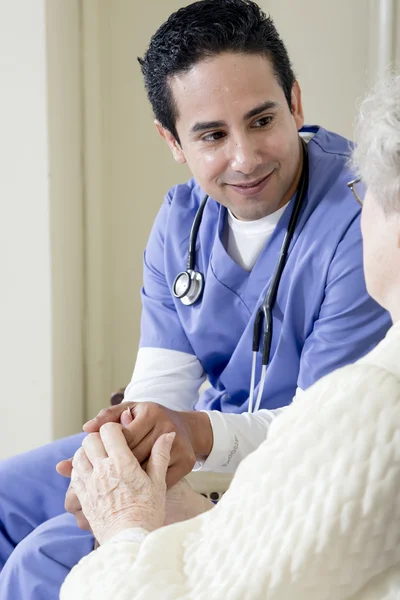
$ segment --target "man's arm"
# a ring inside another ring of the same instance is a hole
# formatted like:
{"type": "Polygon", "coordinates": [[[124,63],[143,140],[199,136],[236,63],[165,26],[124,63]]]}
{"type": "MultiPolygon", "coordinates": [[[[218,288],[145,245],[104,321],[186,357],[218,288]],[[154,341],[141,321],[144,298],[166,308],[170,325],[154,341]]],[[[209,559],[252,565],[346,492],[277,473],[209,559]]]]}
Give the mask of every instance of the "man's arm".
{"type": "MultiPolygon", "coordinates": [[[[305,389],[325,374],[366,354],[384,335],[390,324],[390,317],[366,293],[362,262],[361,237],[358,218],[353,223],[339,245],[329,270],[324,299],[317,319],[312,330],[303,347],[299,368],[298,388],[305,389]]],[[[229,472],[235,469],[238,463],[264,440],[271,424],[280,411],[263,410],[254,415],[234,415],[210,412],[171,411],[158,405],[149,406],[146,402],[139,411],[143,418],[139,419],[137,414],[130,430],[131,446],[142,460],[149,453],[157,435],[173,430],[177,432],[176,442],[177,454],[173,464],[169,483],[173,485],[193,467],[196,457],[206,459],[203,469],[229,472]],[[145,440],[141,430],[145,426],[145,440]]],[[[144,292],[144,306],[148,312],[145,322],[151,322],[150,315],[154,316],[154,323],[150,327],[153,336],[160,335],[160,328],[164,327],[161,317],[157,316],[156,301],[168,307],[168,323],[174,340],[182,338],[182,347],[185,342],[165,279],[155,266],[148,264],[146,272],[152,296],[151,300],[144,292]]],[[[113,409],[109,409],[96,418],[86,431],[97,430],[109,417],[113,409]]],[[[179,379],[171,378],[170,398],[179,394],[179,379]]],[[[147,380],[147,386],[158,385],[153,377],[147,380]]],[[[141,385],[147,379],[142,372],[141,385]]],[[[115,408],[119,413],[118,418],[123,408],[115,408]]]]}
{"type": "Polygon", "coordinates": [[[200,362],[194,355],[169,349],[143,347],[139,349],[132,378],[125,391],[124,402],[131,402],[152,401],[174,410],[192,410],[198,398],[199,388],[206,378],[203,367],[200,362]]]}

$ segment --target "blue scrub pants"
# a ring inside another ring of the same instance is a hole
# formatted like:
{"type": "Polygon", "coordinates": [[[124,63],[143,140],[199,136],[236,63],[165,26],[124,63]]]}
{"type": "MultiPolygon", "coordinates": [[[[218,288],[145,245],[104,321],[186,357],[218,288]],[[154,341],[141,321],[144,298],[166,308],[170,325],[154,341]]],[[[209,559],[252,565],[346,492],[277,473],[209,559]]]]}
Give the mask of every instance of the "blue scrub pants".
{"type": "Polygon", "coordinates": [[[54,467],[60,460],[71,457],[80,446],[85,434],[79,434],[52,443],[35,450],[0,462],[0,600],[58,600],[61,585],[69,571],[81,558],[93,549],[94,539],[90,533],[79,529],[73,516],[65,512],[64,506],[65,494],[70,481],[57,474],[54,467]]]}

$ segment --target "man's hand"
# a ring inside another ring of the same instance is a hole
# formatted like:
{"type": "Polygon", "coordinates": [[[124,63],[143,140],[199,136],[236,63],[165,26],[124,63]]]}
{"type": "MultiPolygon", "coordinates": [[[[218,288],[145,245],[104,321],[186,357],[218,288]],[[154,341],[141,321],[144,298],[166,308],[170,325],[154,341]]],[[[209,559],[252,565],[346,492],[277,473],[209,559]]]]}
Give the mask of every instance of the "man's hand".
{"type": "MultiPolygon", "coordinates": [[[[208,417],[205,413],[197,412],[180,412],[169,410],[155,403],[138,403],[128,402],[120,405],[104,409],[93,419],[85,424],[83,428],[86,432],[98,432],[101,426],[107,422],[120,422],[124,426],[123,432],[130,448],[140,463],[144,466],[149,457],[153,446],[157,438],[163,433],[175,431],[176,435],[171,453],[171,458],[167,476],[167,486],[171,487],[178,483],[193,467],[196,457],[207,457],[211,451],[213,443],[212,428],[208,417]]],[[[74,489],[70,485],[65,500],[65,509],[76,517],[80,529],[91,530],[82,510],[81,506],[74,489]]],[[[65,477],[71,477],[72,469],[72,459],[67,459],[58,463],[57,468],[58,473],[65,477]]]]}
{"type": "Polygon", "coordinates": [[[187,520],[195,517],[213,508],[214,504],[209,500],[200,494],[196,493],[184,478],[179,483],[168,490],[166,496],[165,516],[164,525],[167,525],[187,520]]]}
{"type": "Polygon", "coordinates": [[[95,418],[85,424],[83,428],[85,432],[98,432],[101,426],[107,422],[120,422],[125,426],[123,431],[129,446],[136,458],[142,465],[146,462],[157,439],[165,433],[175,432],[176,436],[171,453],[171,458],[167,476],[167,483],[168,487],[175,485],[188,473],[192,470],[197,457],[207,457],[211,451],[213,443],[212,428],[207,414],[193,411],[174,411],[152,402],[127,402],[120,405],[102,410],[95,418]],[[125,416],[124,412],[130,414],[125,416]]]}

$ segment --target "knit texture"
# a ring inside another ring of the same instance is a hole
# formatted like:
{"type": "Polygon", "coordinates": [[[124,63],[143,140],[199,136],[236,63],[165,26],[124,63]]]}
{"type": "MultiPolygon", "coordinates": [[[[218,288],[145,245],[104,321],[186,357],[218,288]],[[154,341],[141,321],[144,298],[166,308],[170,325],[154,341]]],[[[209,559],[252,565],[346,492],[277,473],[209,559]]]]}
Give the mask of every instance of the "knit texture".
{"type": "Polygon", "coordinates": [[[383,342],[368,356],[323,378],[296,401],[272,424],[267,440],[239,466],[229,490],[213,510],[189,521],[163,528],[150,534],[141,545],[127,542],[106,544],[81,561],[67,578],[61,593],[61,600],[176,600],[180,599],[217,600],[394,600],[400,598],[400,440],[400,324],[392,328],[383,342]]]}

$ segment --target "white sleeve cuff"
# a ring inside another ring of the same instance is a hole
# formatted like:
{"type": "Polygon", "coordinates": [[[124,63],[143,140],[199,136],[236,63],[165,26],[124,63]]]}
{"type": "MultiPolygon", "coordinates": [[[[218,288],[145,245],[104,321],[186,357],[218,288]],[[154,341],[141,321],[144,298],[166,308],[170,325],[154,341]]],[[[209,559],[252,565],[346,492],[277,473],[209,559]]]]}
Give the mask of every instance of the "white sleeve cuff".
{"type": "Polygon", "coordinates": [[[266,439],[270,425],[273,421],[286,407],[273,410],[261,410],[255,413],[229,414],[216,411],[204,411],[209,417],[213,432],[213,448],[207,459],[202,463],[198,461],[193,470],[209,471],[225,473],[233,473],[243,459],[257,448],[266,439]]]}

